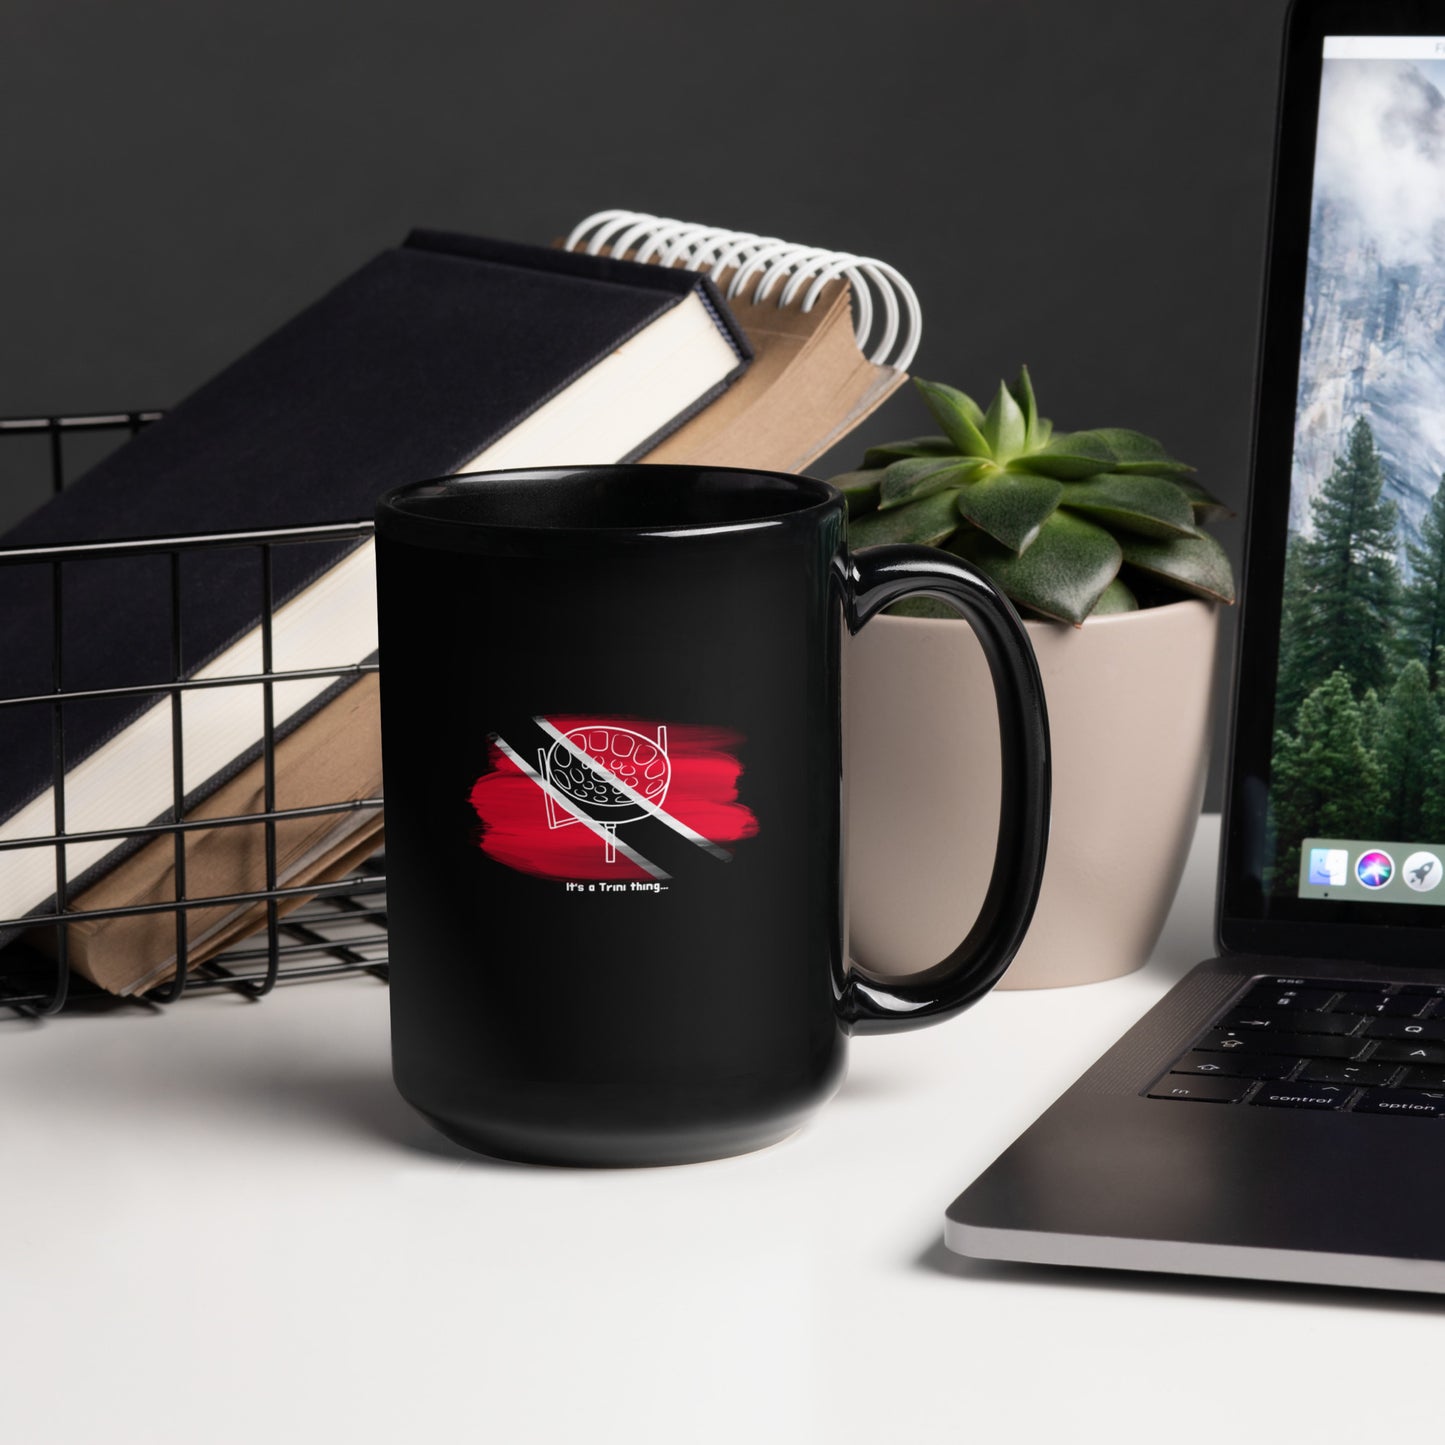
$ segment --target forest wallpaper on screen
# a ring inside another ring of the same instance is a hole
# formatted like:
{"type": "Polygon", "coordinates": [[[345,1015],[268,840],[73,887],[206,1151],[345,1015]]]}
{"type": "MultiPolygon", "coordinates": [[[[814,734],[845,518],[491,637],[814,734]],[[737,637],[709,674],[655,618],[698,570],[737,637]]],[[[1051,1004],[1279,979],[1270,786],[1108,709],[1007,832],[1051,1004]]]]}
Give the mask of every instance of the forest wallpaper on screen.
{"type": "Polygon", "coordinates": [[[1445,395],[1445,65],[1435,61],[1327,60],[1324,67],[1306,289],[1270,786],[1270,858],[1264,886],[1277,894],[1297,892],[1302,839],[1313,836],[1445,843],[1445,395]]]}

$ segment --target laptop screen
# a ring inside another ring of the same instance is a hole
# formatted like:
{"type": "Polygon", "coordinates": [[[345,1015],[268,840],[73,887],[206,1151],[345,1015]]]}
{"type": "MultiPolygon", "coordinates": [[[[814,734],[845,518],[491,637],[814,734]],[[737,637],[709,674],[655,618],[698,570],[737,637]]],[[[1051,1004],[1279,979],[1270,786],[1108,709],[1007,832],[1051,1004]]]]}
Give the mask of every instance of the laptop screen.
{"type": "Polygon", "coordinates": [[[1325,35],[1320,74],[1299,351],[1263,856],[1258,880],[1267,897],[1335,903],[1341,918],[1387,917],[1369,905],[1445,906],[1445,373],[1445,37],[1325,35]]]}

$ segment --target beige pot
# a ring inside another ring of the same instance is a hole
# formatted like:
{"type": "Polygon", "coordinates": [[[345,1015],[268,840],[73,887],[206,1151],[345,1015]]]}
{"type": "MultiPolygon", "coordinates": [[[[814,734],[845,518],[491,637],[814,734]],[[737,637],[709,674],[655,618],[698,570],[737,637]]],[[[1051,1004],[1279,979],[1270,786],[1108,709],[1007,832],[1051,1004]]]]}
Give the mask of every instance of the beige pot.
{"type": "MultiPolygon", "coordinates": [[[[1203,795],[1210,741],[1210,706],[1219,608],[1202,601],[1189,601],[1090,620],[1081,629],[1041,622],[1027,622],[1044,681],[1053,749],[1053,802],[1047,862],[1038,907],[1026,940],[999,987],[1030,988],[1084,983],[1125,974],[1145,962],[1159,936],[1184,865],[1203,795]]],[[[846,827],[850,953],[863,969],[890,978],[932,967],[964,938],[982,900],[994,852],[1000,793],[997,719],[987,662],[965,622],[880,616],[845,644],[846,827]]]]}

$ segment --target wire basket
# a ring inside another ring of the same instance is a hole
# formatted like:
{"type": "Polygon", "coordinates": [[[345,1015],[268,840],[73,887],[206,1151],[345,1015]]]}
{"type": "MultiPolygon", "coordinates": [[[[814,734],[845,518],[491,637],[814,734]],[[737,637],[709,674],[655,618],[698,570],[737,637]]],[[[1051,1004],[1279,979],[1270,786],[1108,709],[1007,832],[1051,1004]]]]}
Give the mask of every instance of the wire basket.
{"type": "MultiPolygon", "coordinates": [[[[52,628],[51,689],[43,694],[12,696],[0,678],[0,707],[48,708],[52,716],[54,832],[0,842],[0,871],[9,850],[49,845],[55,852],[55,901],[52,911],[0,921],[0,928],[53,928],[53,957],[20,941],[0,950],[0,1006],[34,1018],[57,1013],[75,996],[110,997],[71,971],[70,928],[79,922],[145,913],[170,913],[174,922],[176,972],[166,982],[130,1000],[145,1005],[167,1004],[195,991],[225,989],[259,1000],[282,981],[312,980],[361,973],[387,978],[384,857],[378,852],[357,872],[335,882],[278,887],[276,824],[288,819],[381,808],[380,796],[291,809],[276,806],[274,687],[292,678],[342,677],[377,671],[376,662],[301,671],[274,668],[272,657],[272,568],[277,548],[370,536],[370,520],[341,525],[0,550],[0,566],[49,567],[52,628]],[[170,699],[173,802],[165,817],[144,826],[96,832],[67,832],[65,825],[65,706],[124,695],[151,695],[170,699]],[[123,688],[64,689],[63,628],[66,570],[137,553],[165,559],[170,579],[171,680],[123,688]],[[185,817],[181,695],[194,688],[251,683],[262,688],[264,810],[188,822],[185,817]],[[262,585],[261,673],[217,679],[185,678],[181,665],[184,614],[181,583],[182,556],[214,548],[245,548],[257,554],[262,585]],[[93,909],[73,906],[74,887],[67,875],[67,844],[150,840],[167,835],[174,841],[174,898],[170,901],[93,909]],[[192,895],[186,889],[186,835],[193,829],[259,825],[264,829],[265,889],[192,895]],[[188,917],[198,907],[265,905],[265,923],[250,938],[203,963],[188,966],[188,917]],[[278,905],[298,896],[311,900],[283,915],[278,905]]],[[[158,411],[0,420],[6,452],[20,454],[10,439],[29,438],[27,455],[39,448],[26,480],[58,493],[73,476],[72,452],[126,439],[159,417],[158,411]]]]}

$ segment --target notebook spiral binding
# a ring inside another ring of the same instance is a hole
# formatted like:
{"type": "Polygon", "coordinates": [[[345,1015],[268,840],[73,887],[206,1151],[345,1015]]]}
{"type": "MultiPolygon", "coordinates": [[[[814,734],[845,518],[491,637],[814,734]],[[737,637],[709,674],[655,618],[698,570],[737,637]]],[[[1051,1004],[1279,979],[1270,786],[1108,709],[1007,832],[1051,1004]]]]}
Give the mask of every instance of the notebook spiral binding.
{"type": "Polygon", "coordinates": [[[635,261],[707,272],[723,286],[727,301],[741,298],[760,305],[775,294],[780,308],[797,304],[804,313],[812,310],[827,284],[841,276],[850,283],[854,310],[855,335],[859,348],[873,364],[905,371],[917,351],[922,335],[922,311],[913,287],[893,266],[874,258],[787,242],[781,239],[621,209],[595,211],[577,225],[564,241],[564,249],[632,257],[635,261]]]}
{"type": "MultiPolygon", "coordinates": [[[[56,899],[53,913],[0,922],[53,928],[53,956],[45,957],[18,941],[0,950],[0,1009],[33,1019],[57,1013],[78,993],[120,1008],[170,1003],[185,994],[221,989],[258,1001],[278,983],[366,973],[383,980],[388,977],[384,859],[378,854],[345,880],[296,887],[277,886],[275,823],[291,817],[380,809],[380,797],[335,802],[308,809],[285,808],[274,803],[274,730],[268,720],[264,745],[268,808],[236,818],[209,818],[204,825],[185,821],[178,722],[180,694],[198,684],[180,677],[147,690],[172,698],[172,762],[177,798],[167,819],[104,837],[171,838],[176,850],[174,902],[110,908],[76,907],[66,876],[66,845],[92,836],[66,830],[64,815],[64,708],[70,702],[111,694],[108,688],[77,693],[63,687],[63,660],[58,642],[53,661],[54,691],[44,699],[12,697],[0,677],[0,706],[43,706],[54,711],[56,824],[52,833],[3,845],[0,869],[10,848],[48,846],[55,849],[56,899]],[[68,927],[74,923],[140,913],[169,914],[174,922],[176,957],[182,961],[173,977],[137,997],[113,998],[73,975],[68,963],[68,927]],[[184,839],[196,826],[262,826],[268,887],[219,896],[186,892],[184,839]],[[192,909],[220,904],[264,904],[267,920],[257,933],[204,964],[187,965],[187,921],[192,909]],[[299,896],[311,900],[287,914],[277,905],[299,896]]],[[[373,527],[369,519],[351,524],[63,546],[0,550],[0,566],[46,567],[51,571],[53,616],[62,613],[66,571],[124,552],[152,554],[169,559],[172,580],[171,627],[173,652],[179,657],[182,611],[178,569],[182,555],[218,547],[253,550],[268,580],[274,549],[342,536],[369,537],[373,527]]],[[[71,479],[70,445],[91,438],[116,440],[133,435],[162,415],[154,410],[119,413],[0,419],[5,481],[16,477],[58,493],[71,479]]],[[[292,674],[279,668],[266,674],[267,692],[292,674]]],[[[273,614],[267,583],[262,628],[268,631],[273,614]]],[[[376,671],[372,663],[335,669],[338,674],[376,671]]]]}

